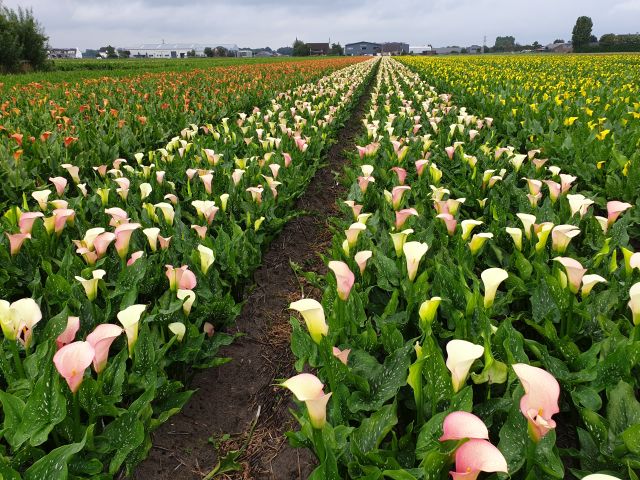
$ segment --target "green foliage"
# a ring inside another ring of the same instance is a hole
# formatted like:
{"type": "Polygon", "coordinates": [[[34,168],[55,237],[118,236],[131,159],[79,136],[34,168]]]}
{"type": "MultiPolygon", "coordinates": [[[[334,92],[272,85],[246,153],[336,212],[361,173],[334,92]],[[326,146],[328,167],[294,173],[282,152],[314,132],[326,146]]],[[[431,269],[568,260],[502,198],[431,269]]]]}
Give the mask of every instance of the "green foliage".
{"type": "Polygon", "coordinates": [[[0,71],[13,72],[23,69],[42,69],[46,67],[48,37],[44,33],[43,28],[35,18],[31,9],[24,9],[19,6],[16,12],[0,4],[0,71]]]}
{"type": "Polygon", "coordinates": [[[580,16],[577,20],[572,32],[572,41],[574,48],[574,50],[578,51],[582,48],[588,45],[590,38],[592,34],[593,22],[590,17],[584,16],[580,16]]]}
{"type": "Polygon", "coordinates": [[[293,44],[293,48],[292,55],[295,56],[309,56],[310,54],[310,47],[305,43],[301,40],[296,39],[294,43],[293,44]]]}

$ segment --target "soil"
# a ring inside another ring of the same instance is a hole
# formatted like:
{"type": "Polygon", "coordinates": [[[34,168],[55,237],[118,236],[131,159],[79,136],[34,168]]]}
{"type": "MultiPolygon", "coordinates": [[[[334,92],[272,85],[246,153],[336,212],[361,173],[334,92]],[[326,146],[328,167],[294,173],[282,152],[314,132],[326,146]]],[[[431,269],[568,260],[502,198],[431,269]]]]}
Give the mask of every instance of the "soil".
{"type": "Polygon", "coordinates": [[[233,360],[225,365],[198,373],[190,387],[198,390],[185,408],[157,430],[153,436],[153,447],[148,458],[136,469],[135,480],[195,480],[205,477],[216,465],[219,452],[235,450],[249,441],[246,452],[239,458],[244,470],[218,478],[276,480],[307,479],[314,467],[315,459],[311,451],[289,447],[284,432],[297,428],[288,410],[292,405],[290,393],[283,388],[274,386],[275,379],[287,378],[295,374],[293,356],[290,350],[289,304],[301,297],[302,288],[307,296],[316,296],[302,278],[298,278],[291,267],[291,261],[306,270],[325,274],[326,268],[319,255],[326,251],[332,237],[328,224],[329,218],[338,214],[337,202],[346,193],[336,180],[342,174],[345,161],[344,150],[354,149],[354,140],[361,130],[361,119],[368,100],[373,76],[327,155],[325,166],[319,169],[303,196],[297,202],[296,209],[305,213],[289,222],[264,256],[263,265],[254,275],[255,284],[237,321],[236,329],[245,334],[220,354],[233,360]],[[251,437],[249,433],[259,408],[261,412],[251,437]]]}

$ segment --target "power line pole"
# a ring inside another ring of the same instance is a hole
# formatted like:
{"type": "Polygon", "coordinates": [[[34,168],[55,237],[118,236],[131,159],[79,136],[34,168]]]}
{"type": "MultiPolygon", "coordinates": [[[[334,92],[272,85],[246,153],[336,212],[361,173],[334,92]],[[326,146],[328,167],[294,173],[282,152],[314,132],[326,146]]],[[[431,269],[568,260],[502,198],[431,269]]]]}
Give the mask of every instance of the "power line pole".
{"type": "Polygon", "coordinates": [[[485,52],[486,42],[486,38],[487,38],[485,34],[483,41],[482,52],[483,55],[485,52]]]}

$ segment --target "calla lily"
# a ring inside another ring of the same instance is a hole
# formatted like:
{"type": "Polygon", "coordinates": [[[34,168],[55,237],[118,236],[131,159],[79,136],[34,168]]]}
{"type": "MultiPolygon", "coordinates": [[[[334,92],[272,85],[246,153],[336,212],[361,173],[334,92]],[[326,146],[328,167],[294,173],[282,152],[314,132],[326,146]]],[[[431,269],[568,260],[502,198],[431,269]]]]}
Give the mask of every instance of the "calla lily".
{"type": "MultiPolygon", "coordinates": [[[[577,177],[566,174],[559,174],[559,176],[561,180],[561,193],[567,193],[571,187],[573,182],[577,179],[577,177]]],[[[551,167],[548,168],[551,170],[551,167]]]]}
{"type": "Polygon", "coordinates": [[[333,355],[345,365],[349,364],[348,363],[348,357],[351,351],[351,349],[340,350],[340,349],[336,347],[332,347],[332,351],[333,355]]]}
{"type": "Polygon", "coordinates": [[[536,217],[534,215],[521,213],[517,213],[516,216],[520,219],[522,223],[524,228],[524,232],[527,239],[531,239],[531,232],[532,228],[536,221],[536,217]]]}
{"type": "Polygon", "coordinates": [[[258,185],[260,186],[254,187],[250,187],[246,189],[246,191],[251,193],[252,199],[255,203],[260,204],[261,204],[262,200],[262,194],[264,190],[262,186],[258,185]]]}
{"type": "Polygon", "coordinates": [[[131,266],[139,259],[144,255],[144,251],[137,251],[133,253],[132,252],[131,256],[127,262],[127,267],[131,266]]]}
{"type": "Polygon", "coordinates": [[[111,232],[105,232],[100,234],[94,239],[93,243],[95,251],[96,257],[98,259],[102,258],[106,253],[108,247],[116,238],[115,234],[111,232]]]}
{"type": "Polygon", "coordinates": [[[628,306],[632,312],[632,319],[635,326],[640,325],[640,282],[634,284],[630,289],[629,293],[630,299],[628,306]]]}
{"type": "Polygon", "coordinates": [[[69,316],[67,320],[67,324],[65,330],[57,337],[56,342],[57,350],[68,344],[74,341],[76,335],[80,327],[80,321],[79,317],[69,316]]]}
{"type": "Polygon", "coordinates": [[[197,284],[197,280],[194,273],[190,271],[188,265],[183,265],[182,267],[176,268],[170,265],[165,265],[166,271],[166,275],[169,281],[171,291],[174,291],[178,289],[189,290],[193,290],[197,284]]]}
{"type": "Polygon", "coordinates": [[[483,224],[483,221],[473,220],[463,220],[461,223],[462,232],[461,237],[463,241],[466,241],[470,236],[472,232],[475,227],[483,224]]]}
{"type": "Polygon", "coordinates": [[[59,349],[53,357],[53,361],[59,373],[66,381],[72,393],[75,394],[79,389],[83,379],[86,368],[90,366],[95,356],[95,351],[92,345],[88,342],[79,341],[71,343],[59,349]]]}
{"type": "Polygon", "coordinates": [[[42,314],[38,305],[32,298],[24,298],[11,303],[4,300],[0,300],[0,325],[4,335],[8,340],[13,341],[19,340],[27,347],[30,343],[33,328],[42,318],[42,314]]]}
{"type": "Polygon", "coordinates": [[[529,193],[532,195],[536,195],[540,193],[542,186],[542,181],[535,179],[524,178],[527,182],[528,190],[529,188],[529,193]]]}
{"type": "Polygon", "coordinates": [[[97,269],[92,272],[92,279],[87,280],[76,275],[75,279],[80,282],[85,290],[87,297],[91,302],[97,297],[98,283],[106,274],[105,270],[97,269]]]}
{"type": "Polygon", "coordinates": [[[205,323],[203,326],[203,332],[210,338],[214,335],[215,329],[213,325],[209,322],[205,322],[205,323]]]}
{"type": "Polygon", "coordinates": [[[407,219],[411,216],[419,216],[418,212],[413,208],[408,208],[395,212],[396,219],[395,224],[395,228],[399,231],[403,226],[407,219]]]}
{"type": "Polygon", "coordinates": [[[397,257],[401,257],[403,252],[403,248],[406,241],[407,235],[414,233],[413,229],[406,229],[402,231],[397,233],[390,233],[394,246],[397,257]]]}
{"type": "Polygon", "coordinates": [[[314,299],[303,299],[298,301],[291,303],[289,308],[298,311],[303,317],[310,335],[315,343],[319,344],[323,336],[328,335],[328,325],[326,324],[324,311],[322,305],[314,299]]]}
{"type": "Polygon", "coordinates": [[[520,402],[520,408],[522,413],[528,421],[532,438],[536,442],[546,435],[550,429],[554,429],[557,423],[550,417],[559,412],[558,402],[560,391],[560,387],[556,379],[549,373],[543,369],[525,364],[514,364],[513,369],[520,380],[523,386],[525,393],[520,402]]]}
{"type": "Polygon", "coordinates": [[[611,476],[612,475],[600,474],[591,474],[582,478],[582,480],[621,480],[617,477],[611,476]]]}
{"type": "Polygon", "coordinates": [[[361,223],[357,222],[352,224],[348,230],[345,230],[346,239],[350,248],[354,247],[356,245],[359,235],[362,231],[366,230],[367,226],[361,223]]]}
{"type": "Polygon", "coordinates": [[[371,258],[373,254],[372,251],[366,250],[362,251],[355,254],[354,259],[358,265],[361,275],[363,275],[367,264],[367,261],[371,258]]]}
{"type": "Polygon", "coordinates": [[[475,415],[471,413],[463,411],[455,411],[446,416],[443,423],[443,434],[440,438],[439,441],[473,439],[483,439],[488,440],[489,436],[488,429],[482,420],[475,415]]]}
{"type": "Polygon", "coordinates": [[[180,322],[173,322],[168,325],[169,330],[175,335],[178,342],[182,341],[186,332],[186,327],[184,323],[180,322]]]}
{"type": "Polygon", "coordinates": [[[423,331],[427,330],[426,326],[432,323],[435,318],[439,305],[442,299],[436,296],[423,302],[419,309],[419,315],[423,331]]]}
{"type": "Polygon", "coordinates": [[[225,194],[220,195],[220,199],[221,207],[223,212],[226,212],[228,201],[228,200],[230,196],[228,193],[223,193],[225,194]]]}
{"type": "Polygon", "coordinates": [[[358,223],[363,223],[361,224],[366,225],[369,218],[374,214],[370,213],[363,213],[358,215],[356,220],[357,220],[358,223]]]}
{"type": "Polygon", "coordinates": [[[300,374],[282,383],[281,386],[288,388],[296,397],[300,401],[305,401],[312,426],[317,429],[322,429],[326,423],[326,405],[332,394],[324,394],[323,389],[323,385],[314,375],[308,374],[300,374]]]}
{"type": "Polygon", "coordinates": [[[105,209],[105,213],[111,216],[111,221],[110,219],[109,225],[115,227],[119,226],[119,225],[128,223],[129,218],[126,212],[120,208],[116,207],[113,208],[105,209]]]}
{"type": "Polygon", "coordinates": [[[47,189],[48,190],[36,191],[32,192],[32,197],[38,202],[39,206],[42,211],[46,211],[47,209],[48,197],[50,196],[51,192],[51,191],[47,189]]]}
{"type": "Polygon", "coordinates": [[[160,229],[156,227],[151,227],[153,228],[147,228],[142,231],[147,238],[151,249],[154,253],[157,249],[157,243],[159,232],[160,234],[160,229]]]}
{"type": "Polygon", "coordinates": [[[550,222],[545,222],[539,225],[534,225],[534,230],[538,239],[538,241],[535,246],[536,251],[540,252],[545,249],[548,238],[554,227],[554,224],[550,222]]]}
{"type": "Polygon", "coordinates": [[[133,231],[141,227],[141,225],[137,223],[128,223],[117,226],[115,230],[115,246],[117,251],[120,258],[125,259],[128,253],[130,240],[133,231]]]}
{"type": "Polygon", "coordinates": [[[552,249],[560,254],[564,254],[571,240],[582,232],[575,226],[571,225],[559,225],[554,227],[551,234],[552,236],[552,249]]]}
{"type": "Polygon", "coordinates": [[[452,375],[453,392],[457,392],[465,385],[469,370],[474,361],[481,357],[484,353],[484,347],[472,343],[464,340],[459,340],[455,339],[448,342],[446,348],[448,354],[446,365],[452,375]]]}
{"type": "Polygon", "coordinates": [[[561,189],[561,185],[551,180],[544,180],[543,182],[546,184],[549,190],[550,198],[554,204],[557,200],[562,191],[561,189]]]}
{"type": "Polygon", "coordinates": [[[146,310],[146,305],[135,304],[137,305],[132,305],[119,312],[117,315],[119,322],[123,325],[128,341],[129,355],[133,355],[133,349],[137,340],[138,336],[139,322],[143,312],[146,310]]]}
{"type": "Polygon", "coordinates": [[[9,241],[10,247],[10,252],[11,256],[17,255],[20,251],[24,241],[31,238],[31,233],[24,233],[10,234],[5,232],[6,235],[9,241]]]}
{"type": "Polygon", "coordinates": [[[210,267],[215,261],[215,256],[212,249],[202,245],[198,245],[198,249],[200,256],[200,264],[202,272],[206,275],[210,267]]]}
{"type": "Polygon", "coordinates": [[[358,220],[357,219],[360,214],[363,207],[363,205],[356,204],[355,202],[351,200],[347,200],[347,201],[342,202],[351,208],[353,215],[354,219],[358,220]]]}
{"type": "Polygon", "coordinates": [[[20,229],[20,233],[25,234],[31,234],[33,227],[33,225],[36,219],[44,217],[44,214],[41,212],[23,212],[20,216],[18,223],[19,229],[20,229]]]}
{"type": "Polygon", "coordinates": [[[373,170],[374,172],[374,168],[373,166],[368,164],[361,165],[361,171],[363,175],[363,176],[367,177],[372,176],[373,170]]]}
{"type": "Polygon", "coordinates": [[[484,296],[484,308],[490,308],[493,304],[497,290],[497,289],[502,282],[508,278],[508,272],[500,268],[491,268],[484,270],[481,274],[481,278],[483,282],[485,291],[484,296]]]}
{"type": "Polygon", "coordinates": [[[608,219],[605,217],[599,216],[595,216],[595,218],[598,222],[604,234],[606,234],[608,230],[609,225],[608,223],[608,219]]]}
{"type": "Polygon", "coordinates": [[[514,245],[518,251],[522,251],[522,241],[523,233],[521,229],[520,228],[506,227],[506,232],[512,237],[514,244],[514,245]]]}
{"type": "Polygon", "coordinates": [[[145,199],[146,198],[151,194],[152,190],[152,186],[148,183],[142,183],[139,188],[140,188],[141,195],[141,199],[145,199]]]}
{"type": "Polygon", "coordinates": [[[395,172],[398,178],[398,182],[402,185],[404,184],[407,174],[407,172],[404,168],[400,167],[394,167],[390,169],[395,172]]]}
{"type": "Polygon", "coordinates": [[[584,275],[582,279],[582,283],[581,294],[583,298],[587,297],[590,293],[593,287],[598,283],[607,283],[606,279],[605,279],[599,275],[593,274],[584,275]]]}
{"type": "Polygon", "coordinates": [[[571,211],[572,216],[579,212],[581,218],[587,213],[588,207],[594,203],[592,200],[588,199],[583,195],[579,194],[572,195],[567,195],[567,199],[569,203],[571,211]]]}
{"type": "Polygon", "coordinates": [[[424,170],[425,166],[427,166],[430,160],[422,159],[420,160],[415,161],[416,172],[417,172],[419,178],[422,177],[424,170]]]}
{"type": "Polygon", "coordinates": [[[609,227],[616,221],[620,214],[627,210],[627,209],[632,208],[631,204],[625,202],[615,201],[608,201],[607,204],[607,222],[609,227]]]}
{"type": "Polygon", "coordinates": [[[403,246],[403,251],[406,258],[408,277],[410,281],[414,280],[417,273],[418,267],[422,257],[427,253],[429,246],[425,243],[417,242],[406,242],[403,246]]]}
{"type": "Polygon", "coordinates": [[[170,204],[165,202],[161,202],[154,205],[154,208],[159,209],[162,211],[164,219],[169,225],[173,225],[175,213],[173,206],[170,204]]]}
{"type": "Polygon", "coordinates": [[[196,294],[193,290],[187,289],[177,289],[177,298],[183,301],[183,311],[185,315],[189,315],[193,304],[196,298],[196,294]]]}
{"type": "Polygon", "coordinates": [[[206,173],[208,174],[200,175],[200,177],[199,177],[203,184],[205,188],[206,193],[211,194],[212,192],[212,185],[213,175],[210,173],[206,173]]]}
{"type": "Polygon", "coordinates": [[[111,324],[100,324],[87,336],[86,341],[91,344],[94,349],[95,353],[93,360],[93,367],[96,373],[101,373],[106,366],[108,360],[109,350],[112,343],[122,334],[123,330],[121,327],[111,324]]]}
{"type": "Polygon", "coordinates": [[[558,262],[564,266],[569,284],[569,288],[572,293],[577,294],[583,279],[583,277],[587,270],[583,268],[581,264],[577,260],[567,257],[555,257],[553,260],[558,262]]]}
{"type": "Polygon", "coordinates": [[[62,196],[64,194],[64,190],[65,190],[68,182],[67,181],[64,177],[50,177],[49,179],[54,185],[56,189],[56,192],[58,196],[62,196]]]}
{"type": "Polygon", "coordinates": [[[453,480],[476,480],[480,472],[508,472],[508,466],[506,460],[500,450],[486,440],[482,439],[472,439],[462,444],[455,452],[456,472],[449,472],[452,476],[453,480]]]}
{"type": "Polygon", "coordinates": [[[404,185],[393,187],[392,192],[392,205],[394,210],[398,210],[402,201],[405,192],[412,189],[411,187],[404,185]]]}
{"type": "MultiPolygon", "coordinates": [[[[72,224],[75,217],[75,211],[72,209],[56,209],[52,211],[53,215],[53,222],[54,230],[57,235],[61,234],[67,223],[72,224]]],[[[46,219],[45,219],[45,228],[47,225],[46,219]]]]}
{"type": "Polygon", "coordinates": [[[471,251],[472,255],[476,255],[480,250],[488,239],[492,239],[494,234],[487,232],[485,233],[474,234],[471,240],[468,245],[471,251]]]}
{"type": "Polygon", "coordinates": [[[304,401],[318,397],[323,394],[323,390],[324,386],[320,380],[314,375],[307,373],[302,373],[287,380],[280,385],[290,390],[299,401],[304,401]]]}
{"type": "Polygon", "coordinates": [[[355,276],[346,263],[339,261],[332,261],[328,263],[328,268],[333,271],[336,277],[338,297],[345,302],[349,297],[350,291],[355,281],[355,276]]]}
{"type": "Polygon", "coordinates": [[[443,213],[436,216],[436,217],[444,222],[448,233],[451,237],[454,235],[457,225],[457,220],[449,213],[443,213]]]}

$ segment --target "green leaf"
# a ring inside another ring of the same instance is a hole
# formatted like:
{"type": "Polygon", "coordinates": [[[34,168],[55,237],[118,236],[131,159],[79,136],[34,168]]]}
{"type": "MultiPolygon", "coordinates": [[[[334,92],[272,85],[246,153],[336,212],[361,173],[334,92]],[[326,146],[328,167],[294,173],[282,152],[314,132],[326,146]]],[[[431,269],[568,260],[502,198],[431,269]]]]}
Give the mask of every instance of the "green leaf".
{"type": "Polygon", "coordinates": [[[114,453],[109,464],[109,473],[113,474],[117,473],[127,456],[143,442],[145,437],[145,431],[143,423],[137,419],[135,414],[127,413],[122,415],[108,425],[101,436],[96,438],[107,442],[111,449],[114,453]]]}
{"type": "Polygon", "coordinates": [[[38,446],[46,441],[50,432],[54,427],[66,418],[66,400],[61,391],[60,376],[56,370],[52,361],[46,363],[40,377],[26,403],[20,427],[14,438],[17,444],[21,444],[28,439],[31,446],[38,446]]]}
{"type": "Polygon", "coordinates": [[[378,447],[385,437],[397,423],[396,408],[395,403],[386,405],[369,417],[363,420],[358,428],[354,430],[351,436],[351,451],[357,455],[365,455],[378,447]]]}
{"type": "Polygon", "coordinates": [[[16,437],[19,427],[22,422],[22,414],[26,404],[19,398],[0,389],[0,399],[4,416],[3,431],[3,435],[11,447],[15,450],[18,448],[20,443],[16,441],[16,437]]]}
{"type": "Polygon", "coordinates": [[[609,402],[607,406],[607,416],[610,430],[613,434],[618,435],[634,424],[640,424],[640,402],[636,399],[634,390],[627,382],[620,381],[617,386],[608,392],[609,402]]]}
{"type": "Polygon", "coordinates": [[[640,424],[635,424],[626,429],[622,434],[622,438],[624,442],[627,449],[631,452],[637,455],[640,455],[640,424]]]}
{"type": "Polygon", "coordinates": [[[508,466],[508,470],[512,475],[516,472],[523,466],[526,456],[526,450],[529,439],[528,435],[527,422],[521,412],[519,406],[520,399],[523,393],[522,387],[518,386],[514,391],[512,398],[513,402],[507,418],[499,434],[500,440],[498,446],[507,461],[508,466]]]}
{"type": "Polygon", "coordinates": [[[81,451],[84,447],[89,429],[88,429],[84,437],[80,442],[67,445],[56,448],[33,464],[24,474],[24,480],[67,480],[68,476],[68,462],[73,455],[81,451]]]}

